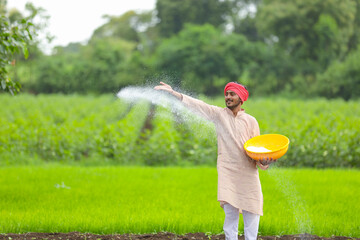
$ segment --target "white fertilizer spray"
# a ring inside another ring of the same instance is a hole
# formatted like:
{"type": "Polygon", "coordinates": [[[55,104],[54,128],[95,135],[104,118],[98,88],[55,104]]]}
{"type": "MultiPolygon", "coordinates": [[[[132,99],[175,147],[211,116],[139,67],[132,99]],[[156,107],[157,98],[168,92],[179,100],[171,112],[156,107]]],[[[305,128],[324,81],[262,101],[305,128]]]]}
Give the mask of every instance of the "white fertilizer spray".
{"type": "MultiPolygon", "coordinates": [[[[173,96],[163,91],[156,90],[150,87],[136,87],[130,86],[123,89],[117,93],[117,97],[129,103],[136,104],[142,101],[146,101],[152,104],[166,108],[170,110],[175,116],[179,116],[188,123],[194,123],[202,125],[202,127],[206,127],[208,131],[212,131],[215,135],[213,124],[186,108],[183,103],[173,96]]],[[[173,119],[178,122],[179,119],[173,119]]]]}

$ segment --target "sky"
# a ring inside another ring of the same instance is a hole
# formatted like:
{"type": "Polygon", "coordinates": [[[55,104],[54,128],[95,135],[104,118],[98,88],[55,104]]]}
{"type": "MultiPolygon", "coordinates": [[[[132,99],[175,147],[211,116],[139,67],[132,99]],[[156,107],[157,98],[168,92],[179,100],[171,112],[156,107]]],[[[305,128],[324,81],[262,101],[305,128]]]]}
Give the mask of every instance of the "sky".
{"type": "Polygon", "coordinates": [[[64,46],[71,42],[81,42],[85,43],[91,36],[94,30],[105,23],[107,21],[101,17],[104,15],[110,15],[119,16],[130,10],[150,10],[155,9],[156,0],[102,0],[98,1],[92,0],[7,0],[7,7],[10,9],[15,7],[23,13],[25,12],[25,4],[28,2],[32,2],[35,7],[40,7],[46,10],[46,14],[50,16],[48,30],[55,38],[50,45],[46,46],[44,50],[47,51],[53,47],[59,45],[64,46]]]}

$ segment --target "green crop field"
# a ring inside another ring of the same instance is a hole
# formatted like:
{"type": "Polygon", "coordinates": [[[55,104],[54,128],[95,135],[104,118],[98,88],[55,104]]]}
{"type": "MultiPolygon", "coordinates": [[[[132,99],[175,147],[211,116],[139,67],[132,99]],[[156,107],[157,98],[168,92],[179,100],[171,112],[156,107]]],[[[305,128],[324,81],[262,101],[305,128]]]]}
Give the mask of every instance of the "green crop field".
{"type": "MultiPolygon", "coordinates": [[[[14,96],[0,95],[3,106],[0,110],[0,233],[51,232],[132,233],[149,233],[165,231],[182,234],[192,232],[221,233],[224,214],[216,200],[217,187],[216,160],[216,138],[213,125],[168,103],[167,107],[152,104],[140,98],[130,103],[110,95],[89,96],[37,95],[25,95],[14,96]]],[[[243,108],[258,119],[262,134],[279,133],[288,136],[291,142],[288,153],[269,170],[260,172],[264,197],[264,212],[259,229],[260,235],[280,235],[302,233],[310,233],[321,236],[339,235],[353,237],[360,237],[359,203],[360,167],[360,101],[326,100],[322,99],[304,100],[270,99],[250,99],[243,108]]],[[[223,98],[204,100],[211,104],[223,106],[223,98]]]]}
{"type": "MultiPolygon", "coordinates": [[[[151,233],[163,231],[178,233],[200,232],[216,234],[222,232],[224,214],[216,199],[217,179],[216,168],[209,167],[187,168],[173,167],[169,168],[159,167],[92,167],[60,166],[51,164],[40,167],[0,167],[0,233],[49,232],[68,232],[73,231],[99,233],[151,233]]],[[[266,171],[261,171],[260,175],[264,197],[264,215],[260,221],[260,235],[280,235],[300,233],[310,233],[327,237],[332,235],[354,237],[360,237],[360,208],[359,201],[360,170],[338,170],[286,169],[273,167],[266,171]]],[[[241,232],[243,227],[241,219],[239,229],[241,232]]]]}
{"type": "MultiPolygon", "coordinates": [[[[214,128],[211,124],[176,109],[152,105],[144,101],[138,96],[132,104],[110,95],[92,96],[41,95],[35,96],[25,94],[13,97],[8,95],[0,95],[0,100],[3,106],[0,110],[0,166],[10,166],[26,164],[41,164],[45,162],[56,162],[81,165],[136,165],[159,166],[190,166],[198,165],[216,166],[216,140],[214,128]]],[[[336,167],[360,167],[360,101],[327,100],[321,99],[305,100],[272,99],[250,99],[244,106],[246,111],[257,118],[262,133],[279,133],[288,136],[291,141],[289,151],[277,165],[288,167],[315,167],[319,168],[336,167]]],[[[211,99],[204,100],[214,105],[225,106],[221,97],[215,100],[211,99]]]]}

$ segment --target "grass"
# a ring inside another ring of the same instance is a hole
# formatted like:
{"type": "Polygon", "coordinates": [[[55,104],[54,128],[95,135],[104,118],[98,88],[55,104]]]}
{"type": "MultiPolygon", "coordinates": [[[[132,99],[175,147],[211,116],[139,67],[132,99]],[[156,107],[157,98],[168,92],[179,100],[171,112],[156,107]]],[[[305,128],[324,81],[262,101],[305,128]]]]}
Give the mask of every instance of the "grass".
{"type": "MultiPolygon", "coordinates": [[[[114,233],[150,233],[164,231],[181,234],[191,232],[202,232],[221,233],[224,214],[216,200],[217,186],[217,177],[216,168],[207,167],[187,168],[111,167],[77,167],[48,165],[39,167],[0,167],[0,233],[49,232],[68,232],[75,231],[105,234],[114,233]]],[[[260,235],[278,235],[302,233],[310,233],[327,237],[334,235],[353,237],[360,237],[359,201],[360,170],[279,169],[274,167],[260,173],[264,198],[264,215],[260,221],[260,235]]],[[[243,229],[242,219],[240,219],[239,230],[243,229]]]]}

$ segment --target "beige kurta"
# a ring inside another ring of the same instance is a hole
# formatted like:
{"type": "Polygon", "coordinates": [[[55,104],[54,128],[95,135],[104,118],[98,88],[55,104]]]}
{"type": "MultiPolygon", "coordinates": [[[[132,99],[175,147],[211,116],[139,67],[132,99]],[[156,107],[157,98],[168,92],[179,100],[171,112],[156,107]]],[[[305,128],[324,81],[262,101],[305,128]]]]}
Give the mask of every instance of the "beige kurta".
{"type": "Polygon", "coordinates": [[[260,135],[259,126],[255,118],[248,114],[243,110],[238,112],[236,117],[230,109],[209,105],[204,102],[185,95],[183,95],[183,103],[188,107],[215,124],[217,136],[218,146],[217,168],[218,174],[218,201],[228,203],[239,209],[240,213],[244,210],[257,214],[263,215],[263,199],[258,170],[255,163],[248,157],[243,147],[244,143],[251,138],[260,135]]]}

